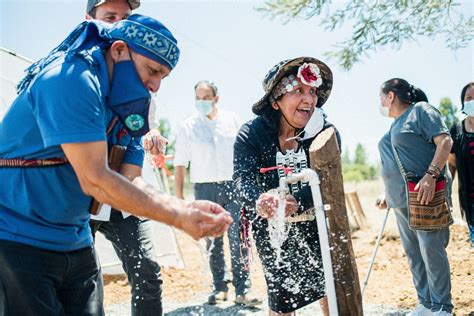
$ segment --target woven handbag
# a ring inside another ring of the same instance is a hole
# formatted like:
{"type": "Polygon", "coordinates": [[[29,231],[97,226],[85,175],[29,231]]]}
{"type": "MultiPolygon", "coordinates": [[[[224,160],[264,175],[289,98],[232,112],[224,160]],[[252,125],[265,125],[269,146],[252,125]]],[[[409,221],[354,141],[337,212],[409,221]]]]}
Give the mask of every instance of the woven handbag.
{"type": "Polygon", "coordinates": [[[446,179],[443,175],[437,179],[435,190],[435,194],[432,200],[427,205],[423,205],[417,200],[418,192],[415,188],[422,177],[417,176],[410,172],[406,173],[396,150],[392,143],[392,149],[401,173],[405,181],[406,187],[409,221],[409,229],[414,230],[431,231],[444,229],[448,227],[454,222],[451,214],[451,210],[447,201],[446,193],[446,187],[447,183],[446,179]]]}

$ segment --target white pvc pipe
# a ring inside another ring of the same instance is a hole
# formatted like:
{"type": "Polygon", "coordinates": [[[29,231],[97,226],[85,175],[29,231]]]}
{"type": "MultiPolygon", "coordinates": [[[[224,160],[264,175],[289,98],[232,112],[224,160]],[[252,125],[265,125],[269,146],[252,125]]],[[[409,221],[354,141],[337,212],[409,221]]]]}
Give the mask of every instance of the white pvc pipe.
{"type": "Polygon", "coordinates": [[[309,182],[311,189],[316,216],[319,237],[322,256],[327,298],[328,298],[329,314],[334,316],[338,315],[337,299],[331,257],[329,246],[329,241],[327,229],[327,224],[319,185],[320,183],[318,175],[313,169],[303,169],[300,173],[288,175],[286,182],[291,183],[299,181],[309,182]]]}

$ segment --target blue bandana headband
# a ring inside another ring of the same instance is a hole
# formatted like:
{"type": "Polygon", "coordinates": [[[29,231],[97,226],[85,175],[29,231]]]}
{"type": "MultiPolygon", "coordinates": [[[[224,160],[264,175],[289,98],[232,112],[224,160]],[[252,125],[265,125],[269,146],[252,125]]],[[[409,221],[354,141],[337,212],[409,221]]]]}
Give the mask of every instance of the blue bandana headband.
{"type": "Polygon", "coordinates": [[[171,69],[175,67],[178,61],[180,52],[176,44],[176,40],[169,38],[165,35],[137,22],[127,20],[123,20],[114,24],[110,32],[111,39],[117,39],[125,41],[132,49],[138,53],[155,60],[171,69]]]}
{"type": "Polygon", "coordinates": [[[169,30],[160,22],[152,18],[138,14],[134,14],[123,20],[111,25],[95,20],[87,21],[80,23],[61,44],[54,49],[45,57],[32,64],[30,67],[25,70],[26,75],[18,85],[17,90],[18,94],[25,89],[41,70],[62,55],[76,53],[96,47],[107,48],[116,40],[122,40],[127,43],[132,50],[172,69],[175,67],[179,59],[180,51],[177,45],[177,41],[169,30]]]}

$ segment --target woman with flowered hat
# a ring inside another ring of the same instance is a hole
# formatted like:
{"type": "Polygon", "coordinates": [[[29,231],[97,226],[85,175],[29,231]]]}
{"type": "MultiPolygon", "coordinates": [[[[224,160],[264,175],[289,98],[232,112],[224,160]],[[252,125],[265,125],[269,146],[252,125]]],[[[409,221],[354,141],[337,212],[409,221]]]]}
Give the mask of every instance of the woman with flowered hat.
{"type": "MultiPolygon", "coordinates": [[[[285,177],[285,171],[282,167],[298,172],[310,165],[309,154],[310,145],[318,133],[330,126],[321,108],[329,97],[332,86],[332,72],[326,64],[312,57],[301,57],[282,61],[268,72],[263,82],[265,94],[251,109],[258,116],[241,127],[234,146],[234,177],[243,209],[243,218],[251,222],[252,230],[259,256],[263,265],[266,280],[270,315],[293,313],[299,308],[325,297],[324,278],[316,221],[312,210],[313,204],[310,188],[307,183],[297,183],[289,185],[289,193],[286,198],[285,217],[287,236],[279,249],[270,237],[271,229],[278,203],[278,197],[271,191],[278,187],[280,177],[285,177]],[[261,168],[276,167],[280,168],[261,174],[261,168]]],[[[322,304],[324,313],[328,315],[327,304],[322,304]]]]}

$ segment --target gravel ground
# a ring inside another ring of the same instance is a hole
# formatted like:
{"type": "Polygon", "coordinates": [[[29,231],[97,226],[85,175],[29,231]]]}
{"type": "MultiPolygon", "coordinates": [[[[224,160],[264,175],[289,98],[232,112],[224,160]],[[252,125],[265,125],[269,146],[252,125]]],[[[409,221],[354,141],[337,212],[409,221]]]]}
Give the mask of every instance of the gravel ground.
{"type": "MultiPolygon", "coordinates": [[[[170,316],[191,315],[195,316],[200,315],[218,316],[219,315],[267,315],[266,302],[264,302],[263,308],[259,309],[255,308],[251,309],[241,307],[234,304],[230,301],[215,305],[202,304],[207,300],[205,296],[201,297],[197,297],[186,303],[180,302],[165,302],[165,307],[164,314],[170,316]]],[[[364,315],[373,315],[398,316],[407,315],[408,310],[398,310],[395,308],[384,306],[379,306],[369,305],[364,307],[364,315]]],[[[121,303],[109,306],[106,310],[106,315],[115,316],[123,316],[130,315],[130,303],[121,303]]],[[[322,315],[318,303],[308,305],[308,306],[298,311],[298,315],[305,316],[317,316],[322,315]]]]}
{"type": "MultiPolygon", "coordinates": [[[[177,236],[186,266],[182,268],[162,267],[163,285],[163,297],[166,315],[267,315],[266,302],[261,309],[242,309],[230,302],[215,306],[204,304],[211,289],[210,284],[211,278],[207,260],[191,238],[178,231],[177,236]]],[[[405,315],[417,305],[417,298],[407,260],[399,239],[394,214],[390,214],[364,296],[364,315],[405,315]]],[[[457,206],[455,206],[455,224],[450,227],[450,242],[447,249],[451,268],[452,292],[456,316],[474,315],[473,279],[474,267],[474,249],[469,248],[467,227],[461,219],[457,206]]],[[[373,202],[380,193],[382,183],[375,181],[361,184],[347,190],[357,190],[368,222],[365,228],[352,233],[352,241],[359,274],[359,280],[362,285],[366,275],[368,266],[385,213],[374,209],[373,202]]],[[[104,274],[105,303],[106,315],[130,315],[130,288],[124,274],[110,275],[104,274]]],[[[252,277],[252,292],[256,297],[266,298],[266,286],[258,256],[253,248],[254,261],[250,268],[252,277]]],[[[298,311],[298,315],[322,315],[317,303],[298,311]]],[[[229,288],[229,298],[234,299],[233,287],[229,288]]],[[[226,251],[226,260],[230,259],[226,251]]],[[[223,249],[229,249],[227,244],[223,249]]],[[[453,200],[457,203],[457,197],[453,200]]]]}

